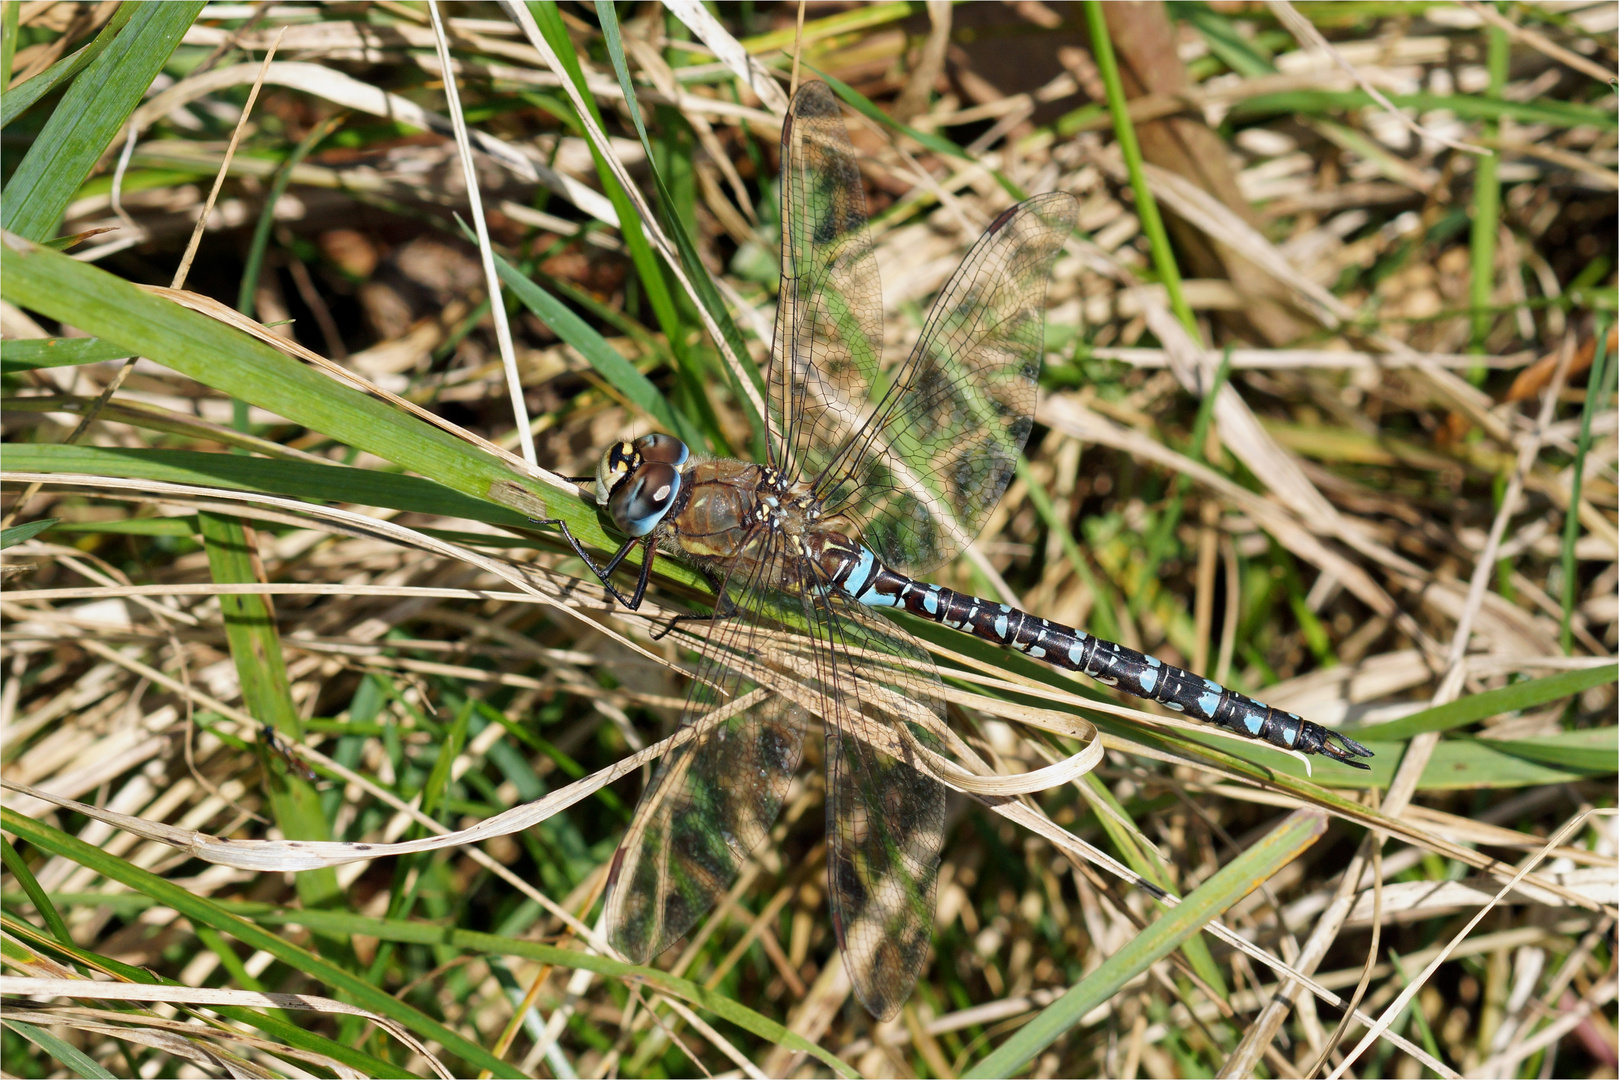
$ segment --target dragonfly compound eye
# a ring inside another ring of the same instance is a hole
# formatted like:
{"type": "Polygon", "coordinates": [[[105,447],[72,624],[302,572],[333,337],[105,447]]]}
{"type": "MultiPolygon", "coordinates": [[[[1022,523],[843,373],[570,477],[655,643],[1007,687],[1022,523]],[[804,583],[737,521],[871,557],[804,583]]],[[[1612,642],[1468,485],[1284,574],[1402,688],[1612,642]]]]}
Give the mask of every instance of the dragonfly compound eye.
{"type": "Polygon", "coordinates": [[[615,525],[629,537],[645,536],[655,528],[674,503],[679,491],[681,477],[676,467],[668,463],[651,461],[642,463],[626,482],[619,483],[610,493],[607,505],[608,512],[615,525]]]}
{"type": "Polygon", "coordinates": [[[676,466],[684,464],[689,456],[688,447],[679,439],[669,434],[650,434],[635,441],[634,447],[645,461],[660,462],[676,466]]]}

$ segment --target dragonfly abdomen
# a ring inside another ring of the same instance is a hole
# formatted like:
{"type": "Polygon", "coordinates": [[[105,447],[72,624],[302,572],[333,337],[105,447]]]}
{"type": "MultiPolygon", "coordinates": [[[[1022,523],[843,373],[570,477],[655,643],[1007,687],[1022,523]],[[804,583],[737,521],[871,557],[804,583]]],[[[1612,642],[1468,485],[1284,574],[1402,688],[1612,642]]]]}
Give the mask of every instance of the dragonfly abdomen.
{"type": "Polygon", "coordinates": [[[1066,625],[1043,619],[1012,607],[909,578],[882,565],[869,550],[852,544],[829,576],[860,603],[875,607],[899,607],[913,614],[1016,650],[1060,668],[1073,670],[1129,694],[1157,702],[1174,711],[1286,749],[1324,754],[1353,767],[1368,768],[1354,758],[1373,756],[1370,750],[1344,735],[1224,687],[1218,683],[1129,648],[1066,625]]]}

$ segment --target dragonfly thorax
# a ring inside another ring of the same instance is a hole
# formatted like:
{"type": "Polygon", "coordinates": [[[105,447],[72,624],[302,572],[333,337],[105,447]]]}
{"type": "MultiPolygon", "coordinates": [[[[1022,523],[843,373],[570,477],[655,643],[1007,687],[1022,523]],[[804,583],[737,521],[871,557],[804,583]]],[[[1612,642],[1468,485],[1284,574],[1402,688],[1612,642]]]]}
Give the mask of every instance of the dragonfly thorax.
{"type": "Polygon", "coordinates": [[[755,514],[756,521],[785,536],[797,546],[797,542],[814,530],[822,514],[822,504],[816,496],[810,483],[802,481],[790,481],[774,468],[764,467],[760,473],[755,514]]]}
{"type": "Polygon", "coordinates": [[[596,473],[596,500],[620,530],[631,537],[641,537],[651,532],[677,502],[682,482],[682,467],[690,456],[688,448],[681,440],[666,434],[651,434],[632,441],[619,441],[605,452],[596,473]]]}

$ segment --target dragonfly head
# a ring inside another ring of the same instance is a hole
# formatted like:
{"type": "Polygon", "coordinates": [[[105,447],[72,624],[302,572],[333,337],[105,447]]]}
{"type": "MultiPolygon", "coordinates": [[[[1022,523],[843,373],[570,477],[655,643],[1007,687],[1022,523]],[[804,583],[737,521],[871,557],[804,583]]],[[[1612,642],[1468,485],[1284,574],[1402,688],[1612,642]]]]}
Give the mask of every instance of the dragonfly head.
{"type": "Polygon", "coordinates": [[[681,440],[667,434],[651,434],[632,441],[620,441],[607,450],[598,467],[596,478],[596,500],[620,531],[631,537],[645,536],[655,528],[674,504],[679,493],[681,481],[680,467],[689,458],[689,450],[681,440]]]}

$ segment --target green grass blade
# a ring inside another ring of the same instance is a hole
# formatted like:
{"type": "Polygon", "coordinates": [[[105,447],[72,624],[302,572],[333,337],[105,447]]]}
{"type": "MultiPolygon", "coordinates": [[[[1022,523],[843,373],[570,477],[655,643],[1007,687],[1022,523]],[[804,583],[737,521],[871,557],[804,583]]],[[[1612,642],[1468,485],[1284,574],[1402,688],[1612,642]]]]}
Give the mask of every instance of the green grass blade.
{"type": "Polygon", "coordinates": [[[1088,1012],[1117,994],[1125,985],[1279,871],[1319,839],[1326,831],[1327,817],[1320,809],[1296,810],[1259,842],[1253,845],[1162,916],[966,1073],[964,1077],[1008,1077],[1020,1074],[1040,1052],[1079,1023],[1088,1012]]]}
{"type": "Polygon", "coordinates": [[[0,6],[0,89],[6,89],[10,86],[19,27],[21,0],[5,0],[0,6]]]}
{"type": "Polygon", "coordinates": [[[59,519],[51,518],[46,518],[7,528],[0,532],[0,549],[8,548],[27,540],[51,527],[59,519]]]}
{"type": "Polygon", "coordinates": [[[2,827],[44,851],[64,857],[169,906],[187,918],[217,930],[254,949],[262,950],[348,997],[358,1006],[395,1020],[419,1036],[440,1042],[448,1051],[497,1076],[521,1076],[514,1066],[491,1055],[481,1046],[326,959],[223,909],[217,902],[134,865],[82,840],[6,808],[0,811],[2,827]]]}
{"type": "Polygon", "coordinates": [[[339,113],[327,117],[312,127],[294,148],[276,172],[262,206],[248,250],[238,291],[237,310],[257,319],[254,300],[262,270],[264,256],[268,246],[276,209],[290,184],[294,172],[313,150],[342,123],[343,114],[339,113]]]}
{"type": "MultiPolygon", "coordinates": [[[[10,443],[5,450],[5,467],[16,472],[75,473],[186,484],[284,496],[316,503],[351,503],[440,517],[459,517],[510,529],[533,529],[534,521],[525,513],[464,495],[426,478],[339,465],[196,451],[131,449],[44,444],[10,443]]],[[[577,539],[600,550],[614,551],[620,542],[607,535],[593,505],[577,499],[551,502],[549,512],[566,520],[577,539]]],[[[701,589],[706,583],[696,571],[672,560],[660,560],[655,573],[663,578],[701,589]]],[[[149,535],[170,535],[167,522],[126,522],[123,529],[149,535]]],[[[453,542],[490,542],[491,536],[433,533],[453,542]]],[[[533,546],[536,541],[511,537],[511,546],[533,546]]]]}
{"type": "Polygon", "coordinates": [[[9,841],[0,836],[0,861],[22,887],[29,901],[34,905],[50,932],[58,942],[72,944],[71,932],[55,906],[30,870],[26,862],[9,841]]]}
{"type": "Polygon", "coordinates": [[[39,339],[7,340],[0,343],[0,373],[9,374],[28,370],[85,364],[126,359],[130,353],[123,346],[96,338],[46,338],[39,339]]]}
{"type": "Polygon", "coordinates": [[[174,517],[170,518],[128,518],[108,521],[59,523],[54,527],[55,531],[68,534],[103,533],[131,536],[166,537],[193,539],[198,532],[194,518],[174,517]]]}
{"type": "MultiPolygon", "coordinates": [[[[871,5],[837,13],[805,23],[801,42],[806,46],[827,37],[840,36],[902,20],[924,12],[926,5],[910,0],[896,0],[896,2],[871,5]]],[[[789,27],[742,39],[740,43],[749,54],[756,56],[775,51],[791,48],[799,38],[796,26],[789,27]]]]}
{"type": "MultiPolygon", "coordinates": [[[[303,738],[302,722],[294,703],[278,630],[267,598],[260,594],[223,594],[218,597],[229,649],[238,675],[244,709],[261,724],[298,742],[303,738]]],[[[328,841],[333,838],[316,791],[306,779],[286,769],[261,739],[257,749],[276,823],[289,839],[328,841]]],[[[256,553],[244,522],[232,515],[203,510],[197,516],[211,574],[216,583],[258,583],[256,553]]],[[[310,907],[322,907],[346,902],[333,867],[298,874],[294,880],[301,901],[310,907]]],[[[353,960],[346,939],[328,939],[322,943],[323,954],[353,960]]]]}
{"type": "Polygon", "coordinates": [[[451,797],[452,766],[466,739],[468,724],[473,711],[470,700],[459,708],[448,732],[438,743],[433,767],[419,794],[422,812],[429,816],[435,816],[441,803],[451,797]]]}
{"type": "MultiPolygon", "coordinates": [[[[122,344],[129,352],[145,356],[207,385],[426,476],[473,497],[515,505],[505,493],[509,485],[518,485],[534,500],[544,502],[537,481],[514,473],[500,460],[379,400],[340,384],[269,345],[161,297],[154,296],[109,273],[44,248],[8,237],[0,247],[0,294],[12,302],[122,344]]],[[[600,531],[594,515],[569,485],[549,511],[592,533],[600,531]]]]}
{"type": "Polygon", "coordinates": [[[1619,666],[1604,665],[1551,675],[1476,694],[1393,721],[1357,729],[1352,733],[1358,741],[1384,741],[1409,739],[1420,733],[1455,729],[1489,717],[1530,708],[1573,695],[1602,684],[1619,680],[1619,666]]]}
{"type": "Polygon", "coordinates": [[[22,1021],[7,1019],[0,1022],[36,1044],[43,1050],[80,1076],[114,1080],[115,1074],[108,1072],[77,1048],[43,1029],[22,1021]]]}
{"type": "MultiPolygon", "coordinates": [[[[1586,105],[1539,97],[1530,102],[1495,100],[1473,95],[1422,94],[1386,94],[1387,99],[1398,108],[1418,111],[1449,110],[1462,120],[1510,120],[1527,125],[1544,124],[1559,128],[1591,127],[1610,132],[1618,126],[1613,113],[1586,105]]],[[[1226,120],[1229,124],[1242,125],[1279,115],[1334,115],[1347,110],[1382,107],[1363,91],[1299,90],[1282,93],[1259,95],[1236,104],[1226,120]]]]}
{"type": "Polygon", "coordinates": [[[506,527],[529,525],[528,519],[517,512],[463,495],[425,478],[350,467],[196,451],[135,449],[20,443],[6,445],[5,464],[9,470],[60,473],[80,473],[198,485],[287,496],[317,503],[353,503],[437,516],[453,516],[506,527]]]}
{"type": "Polygon", "coordinates": [[[1599,775],[1613,772],[1619,757],[1619,727],[1610,726],[1600,728],[1576,730],[1545,737],[1533,737],[1507,741],[1495,740],[1477,740],[1493,749],[1534,762],[1577,772],[1599,775]]]}
{"type": "MultiPolygon", "coordinates": [[[[102,422],[127,424],[132,427],[173,436],[186,443],[218,443],[228,448],[275,458],[307,460],[298,450],[255,435],[245,434],[190,414],[166,409],[162,405],[125,396],[100,407],[98,418],[102,422]]],[[[6,407],[14,412],[29,413],[69,412],[81,415],[95,402],[93,398],[61,395],[6,399],[6,407]]]]}
{"type": "Polygon", "coordinates": [[[136,107],[180,40],[204,6],[202,0],[178,2],[136,5],[128,24],[99,55],[92,60],[67,91],[6,186],[0,216],[4,228],[35,241],[51,237],[66,207],[136,107]]]}
{"type": "MultiPolygon", "coordinates": [[[[586,138],[604,192],[612,202],[626,248],[636,269],[655,317],[677,358],[682,358],[685,341],[684,326],[656,253],[641,226],[641,215],[619,182],[616,174],[601,158],[594,141],[586,138]]],[[[530,8],[537,26],[560,60],[568,77],[574,80],[587,104],[593,106],[593,98],[588,90],[570,39],[554,4],[531,4],[530,8]]],[[[573,125],[581,124],[577,117],[566,115],[559,118],[573,125]]],[[[571,113],[571,107],[559,103],[557,107],[571,113]]],[[[595,120],[601,123],[598,109],[595,120]]]]}
{"type": "MultiPolygon", "coordinates": [[[[1615,773],[1616,763],[1611,753],[1605,760],[1591,752],[1592,731],[1582,730],[1542,739],[1509,741],[1457,736],[1437,744],[1417,786],[1425,792],[1491,788],[1505,789],[1574,782],[1615,773]]],[[[1364,744],[1375,753],[1367,771],[1354,770],[1337,763],[1316,759],[1312,764],[1311,779],[1306,779],[1305,765],[1289,756],[1242,748],[1231,750],[1231,740],[1187,732],[1184,738],[1203,744],[1215,760],[1237,761],[1244,770],[1269,779],[1272,783],[1322,804],[1324,785],[1343,788],[1387,787],[1392,780],[1405,743],[1373,741],[1364,744]]],[[[1184,752],[1184,745],[1132,733],[1133,741],[1161,742],[1165,749],[1184,752]]]]}
{"type": "MultiPolygon", "coordinates": [[[[279,637],[274,630],[273,616],[258,595],[222,595],[226,636],[236,662],[245,708],[258,721],[279,733],[301,741],[303,725],[291,698],[279,637]]],[[[239,519],[206,510],[198,512],[198,520],[213,579],[217,583],[256,584],[260,576],[255,572],[253,543],[239,519]]],[[[297,839],[331,839],[329,835],[301,836],[297,839]]]]}
{"type": "Polygon", "coordinates": [[[663,430],[677,435],[689,443],[701,444],[700,435],[688,419],[674,411],[666,398],[650,380],[625,359],[593,328],[559,300],[497,255],[495,263],[502,282],[522,303],[566,343],[579,352],[604,379],[633,405],[659,424],[663,430]]]}
{"type": "Polygon", "coordinates": [[[624,97],[626,108],[642,143],[648,153],[648,160],[652,159],[650,140],[645,127],[624,54],[619,26],[611,0],[596,0],[595,8],[602,31],[605,44],[624,97]]]}
{"type": "Polygon", "coordinates": [[[1605,387],[1610,321],[1598,316],[1595,327],[1595,351],[1587,382],[1587,390],[1571,473],[1569,506],[1565,514],[1562,548],[1563,591],[1560,642],[1565,653],[1573,655],[1573,613],[1576,605],[1578,581],[1575,549],[1579,528],[1578,508],[1582,500],[1584,468],[1591,446],[1593,417],[1600,406],[1605,387]]]}
{"type": "MultiPolygon", "coordinates": [[[[1105,804],[1112,809],[1113,814],[1098,812],[1095,819],[1108,835],[1121,858],[1144,879],[1166,892],[1176,892],[1170,872],[1155,848],[1144,845],[1124,827],[1123,821],[1133,820],[1126,809],[1093,773],[1088,773],[1081,779],[1092,802],[1105,804]]],[[[1193,971],[1221,999],[1229,997],[1229,988],[1223,975],[1214,960],[1208,944],[1201,935],[1191,935],[1180,948],[1193,971]]]]}
{"type": "MultiPolygon", "coordinates": [[[[137,6],[121,4],[108,22],[91,42],[70,55],[59,60],[44,71],[15,88],[8,88],[0,99],[0,129],[4,128],[39,100],[84,69],[90,62],[100,55],[129,21],[137,6]]],[[[8,2],[5,6],[10,36],[15,36],[18,2],[8,2]]],[[[9,73],[0,74],[0,87],[9,87],[9,73]]],[[[4,54],[10,58],[9,45],[4,54]]]]}
{"type": "Polygon", "coordinates": [[[1195,341],[1201,339],[1197,324],[1181,285],[1181,276],[1161,217],[1144,172],[1144,162],[1129,114],[1129,108],[1100,0],[1086,0],[1084,10],[1096,63],[1104,83],[1116,139],[1128,172],[1143,235],[1147,238],[1155,266],[1168,294],[1170,308],[1195,341]]]}
{"type": "Polygon", "coordinates": [[[1225,14],[1200,6],[1171,4],[1171,12],[1176,19],[1196,29],[1210,49],[1211,53],[1237,74],[1250,78],[1272,73],[1275,69],[1271,59],[1255,42],[1242,34],[1225,14]]]}

